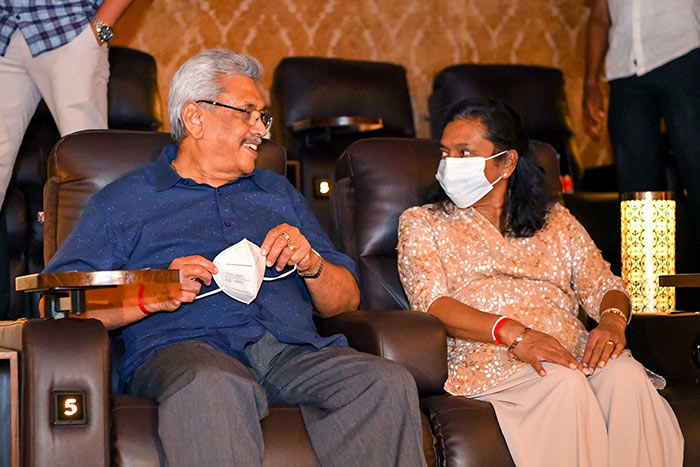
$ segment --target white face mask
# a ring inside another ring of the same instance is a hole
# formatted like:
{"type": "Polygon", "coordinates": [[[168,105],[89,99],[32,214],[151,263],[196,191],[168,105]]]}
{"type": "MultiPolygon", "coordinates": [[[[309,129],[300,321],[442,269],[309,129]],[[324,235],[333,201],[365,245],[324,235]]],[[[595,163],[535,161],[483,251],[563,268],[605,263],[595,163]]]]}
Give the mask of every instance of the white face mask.
{"type": "Polygon", "coordinates": [[[466,157],[460,158],[448,157],[441,160],[435,177],[448,196],[457,207],[464,208],[471,206],[491,191],[493,186],[503,178],[501,176],[491,184],[486,177],[484,169],[486,160],[495,158],[507,152],[506,150],[486,158],[482,157],[466,157]]]}
{"type": "Polygon", "coordinates": [[[219,272],[212,277],[220,288],[197,296],[196,299],[203,298],[222,291],[234,299],[249,305],[256,297],[263,281],[272,281],[286,277],[296,270],[296,264],[292,270],[278,276],[269,278],[264,276],[266,266],[265,259],[260,253],[260,248],[245,238],[237,243],[221,251],[213,260],[219,272]]]}

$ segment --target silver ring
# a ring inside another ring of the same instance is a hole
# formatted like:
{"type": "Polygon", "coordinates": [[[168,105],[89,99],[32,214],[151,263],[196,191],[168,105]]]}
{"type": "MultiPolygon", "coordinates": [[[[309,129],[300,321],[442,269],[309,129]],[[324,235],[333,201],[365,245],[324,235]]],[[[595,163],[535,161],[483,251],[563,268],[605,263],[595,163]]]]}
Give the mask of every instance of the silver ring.
{"type": "Polygon", "coordinates": [[[606,345],[615,345],[615,342],[611,340],[608,340],[606,343],[606,345]]]}
{"type": "Polygon", "coordinates": [[[289,235],[283,232],[280,234],[286,241],[288,246],[290,243],[290,239],[289,235]]]}

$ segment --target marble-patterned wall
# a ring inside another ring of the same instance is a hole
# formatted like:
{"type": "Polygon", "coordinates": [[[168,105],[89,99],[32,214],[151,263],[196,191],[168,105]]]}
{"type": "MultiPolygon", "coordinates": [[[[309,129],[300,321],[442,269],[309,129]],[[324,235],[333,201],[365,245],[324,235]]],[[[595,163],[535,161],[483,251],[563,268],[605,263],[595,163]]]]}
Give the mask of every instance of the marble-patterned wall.
{"type": "Polygon", "coordinates": [[[457,63],[515,63],[558,67],[564,71],[570,110],[584,165],[593,166],[609,163],[611,159],[608,140],[593,141],[584,130],[580,106],[584,64],[585,32],[589,11],[584,0],[209,0],[136,0],[115,27],[115,44],[143,50],[153,55],[157,61],[159,85],[165,110],[168,83],[175,70],[189,57],[205,48],[225,47],[253,55],[261,61],[266,71],[261,82],[265,94],[271,85],[272,71],[284,56],[309,55],[395,62],[407,68],[418,134],[421,138],[429,136],[429,126],[425,117],[433,76],[444,67],[457,63]]]}

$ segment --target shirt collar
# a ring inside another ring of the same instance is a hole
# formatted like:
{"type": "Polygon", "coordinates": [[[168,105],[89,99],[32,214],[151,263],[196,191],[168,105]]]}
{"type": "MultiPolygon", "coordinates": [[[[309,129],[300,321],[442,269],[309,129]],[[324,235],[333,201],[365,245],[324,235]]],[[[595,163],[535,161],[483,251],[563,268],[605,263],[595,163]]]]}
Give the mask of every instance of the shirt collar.
{"type": "MultiPolygon", "coordinates": [[[[178,148],[176,145],[170,144],[165,146],[156,160],[154,170],[156,191],[164,191],[174,186],[182,178],[172,166],[171,164],[177,156],[178,148]]],[[[267,178],[262,176],[261,171],[256,169],[252,172],[241,176],[233,180],[229,181],[226,185],[231,184],[243,179],[249,179],[255,183],[259,188],[267,192],[272,192],[270,182],[267,178]]]]}

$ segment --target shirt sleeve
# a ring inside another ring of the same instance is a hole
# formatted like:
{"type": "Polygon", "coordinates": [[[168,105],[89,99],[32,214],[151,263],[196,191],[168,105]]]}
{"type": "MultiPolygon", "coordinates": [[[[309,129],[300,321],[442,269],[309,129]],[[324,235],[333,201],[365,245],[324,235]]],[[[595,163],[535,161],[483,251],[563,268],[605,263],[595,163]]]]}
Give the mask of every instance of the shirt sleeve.
{"type": "Polygon", "coordinates": [[[624,283],[620,277],[613,274],[610,268],[610,264],[604,260],[601,253],[585,229],[566,208],[558,204],[553,209],[557,210],[557,214],[562,220],[562,233],[568,241],[569,255],[571,262],[571,285],[577,297],[579,303],[590,317],[598,321],[600,312],[600,304],[604,295],[611,290],[617,290],[627,295],[624,283]]]}
{"type": "Polygon", "coordinates": [[[47,273],[54,272],[77,271],[115,270],[122,269],[126,262],[123,241],[116,228],[109,220],[109,208],[102,203],[102,196],[98,193],[92,197],[85,208],[79,221],[46,266],[43,272],[47,273]]]}
{"type": "Polygon", "coordinates": [[[432,226],[425,215],[425,207],[415,207],[407,210],[402,214],[399,220],[398,245],[398,267],[400,279],[412,309],[427,312],[431,304],[438,298],[442,296],[449,296],[446,277],[434,238],[432,226]]]}

